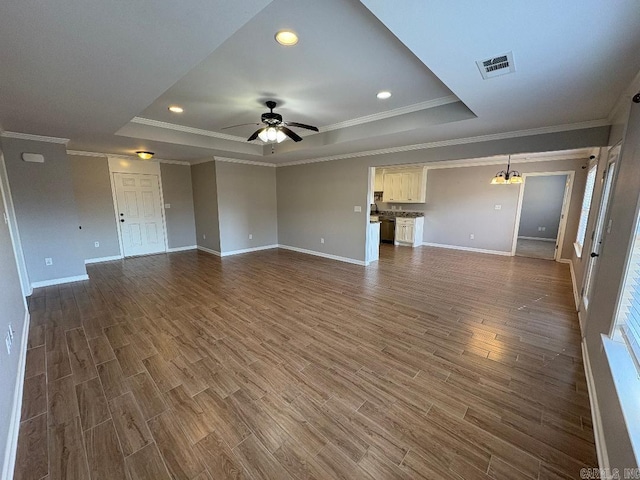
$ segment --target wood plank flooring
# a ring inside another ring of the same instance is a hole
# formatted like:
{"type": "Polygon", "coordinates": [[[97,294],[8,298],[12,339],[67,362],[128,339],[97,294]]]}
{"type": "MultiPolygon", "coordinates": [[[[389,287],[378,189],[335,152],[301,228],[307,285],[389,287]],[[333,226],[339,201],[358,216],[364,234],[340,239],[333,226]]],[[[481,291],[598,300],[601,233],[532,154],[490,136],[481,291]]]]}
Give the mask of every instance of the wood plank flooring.
{"type": "Polygon", "coordinates": [[[37,290],[29,300],[31,315],[24,396],[15,478],[21,479],[279,479],[577,479],[580,468],[597,464],[568,265],[534,259],[495,256],[423,247],[415,249],[382,245],[380,262],[366,268],[281,250],[264,251],[222,259],[196,251],[137,258],[87,266],[91,280],[37,290]]]}

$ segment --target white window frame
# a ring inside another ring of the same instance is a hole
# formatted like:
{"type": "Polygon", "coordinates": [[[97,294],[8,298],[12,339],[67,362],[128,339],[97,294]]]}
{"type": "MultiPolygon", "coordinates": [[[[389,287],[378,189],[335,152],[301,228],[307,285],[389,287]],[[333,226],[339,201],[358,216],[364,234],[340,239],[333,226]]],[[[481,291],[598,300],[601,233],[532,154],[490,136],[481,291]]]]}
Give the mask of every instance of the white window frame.
{"type": "Polygon", "coordinates": [[[597,172],[597,161],[590,161],[588,168],[587,179],[586,181],[578,228],[574,245],[577,257],[581,258],[583,248],[585,243],[589,217],[591,206],[593,199],[593,194],[595,189],[597,172]]]}

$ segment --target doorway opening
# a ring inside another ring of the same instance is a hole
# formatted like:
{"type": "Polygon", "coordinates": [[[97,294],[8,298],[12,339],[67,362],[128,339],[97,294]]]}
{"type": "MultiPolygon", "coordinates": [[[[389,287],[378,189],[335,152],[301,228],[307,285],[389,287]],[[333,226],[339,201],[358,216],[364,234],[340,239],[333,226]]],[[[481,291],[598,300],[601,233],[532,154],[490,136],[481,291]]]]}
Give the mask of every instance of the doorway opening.
{"type": "Polygon", "coordinates": [[[571,188],[573,181],[573,172],[545,172],[523,174],[524,180],[523,188],[520,193],[519,212],[512,253],[518,256],[550,260],[558,260],[561,254],[571,188]]]}

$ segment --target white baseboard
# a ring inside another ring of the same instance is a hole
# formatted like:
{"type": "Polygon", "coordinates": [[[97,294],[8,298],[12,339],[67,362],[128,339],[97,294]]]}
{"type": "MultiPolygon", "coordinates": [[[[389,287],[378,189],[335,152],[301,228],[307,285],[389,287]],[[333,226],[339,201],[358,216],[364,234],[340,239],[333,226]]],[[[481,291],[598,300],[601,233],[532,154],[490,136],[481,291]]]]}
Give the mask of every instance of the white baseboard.
{"type": "Polygon", "coordinates": [[[277,243],[272,245],[262,246],[232,251],[220,252],[220,256],[224,257],[229,256],[259,251],[278,248],[277,243]]]}
{"type": "Polygon", "coordinates": [[[578,292],[578,287],[572,260],[570,259],[563,259],[561,258],[557,260],[560,263],[564,263],[569,264],[572,283],[572,286],[576,311],[579,311],[580,307],[580,296],[578,292]]]}
{"type": "Polygon", "coordinates": [[[366,262],[364,261],[350,258],[333,255],[322,252],[320,252],[279,244],[278,247],[283,249],[297,252],[321,257],[339,261],[343,262],[357,265],[366,266],[366,262]]]}
{"type": "Polygon", "coordinates": [[[38,288],[56,285],[81,281],[90,279],[88,278],[90,277],[86,274],[76,276],[60,278],[42,281],[34,282],[30,283],[32,288],[38,288]]]}
{"type": "Polygon", "coordinates": [[[199,245],[197,246],[197,250],[212,254],[219,257],[221,256],[221,253],[218,251],[213,250],[199,245]]]}
{"type": "Polygon", "coordinates": [[[20,427],[21,411],[23,396],[24,380],[26,364],[26,358],[29,332],[30,316],[28,310],[25,310],[25,314],[20,345],[18,368],[14,390],[14,395],[7,441],[2,472],[2,480],[9,480],[13,478],[15,466],[19,433],[20,427]]]}
{"type": "Polygon", "coordinates": [[[450,249],[480,253],[497,255],[506,256],[512,256],[512,253],[509,251],[500,251],[483,249],[468,247],[459,246],[442,244],[427,242],[423,242],[422,245],[427,246],[450,249]]]}
{"type": "Polygon", "coordinates": [[[546,238],[536,237],[522,236],[518,236],[518,239],[530,240],[543,241],[551,242],[555,242],[558,240],[556,239],[546,238]]]}
{"type": "Polygon", "coordinates": [[[198,248],[196,245],[193,245],[189,246],[179,247],[169,248],[167,249],[167,253],[181,252],[182,251],[194,250],[198,248]]]}
{"type": "Polygon", "coordinates": [[[105,262],[110,261],[121,260],[123,257],[120,255],[114,255],[116,256],[99,257],[87,259],[84,260],[85,265],[89,264],[105,262]]]}
{"type": "Polygon", "coordinates": [[[604,434],[602,420],[596,393],[594,379],[587,348],[586,339],[583,338],[581,343],[584,367],[591,410],[594,438],[599,468],[608,472],[610,467],[604,434]]]}

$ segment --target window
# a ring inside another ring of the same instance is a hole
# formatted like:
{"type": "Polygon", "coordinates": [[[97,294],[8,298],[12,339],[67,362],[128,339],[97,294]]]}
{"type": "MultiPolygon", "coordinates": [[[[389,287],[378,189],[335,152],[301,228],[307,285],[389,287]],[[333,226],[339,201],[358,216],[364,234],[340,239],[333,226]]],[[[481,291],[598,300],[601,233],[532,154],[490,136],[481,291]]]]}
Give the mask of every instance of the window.
{"type": "Polygon", "coordinates": [[[597,163],[594,162],[589,168],[587,176],[583,201],[581,211],[575,246],[577,255],[581,257],[582,249],[584,244],[590,208],[592,200],[595,183],[597,167],[597,163]]]}
{"type": "Polygon", "coordinates": [[[621,293],[616,322],[616,325],[619,327],[625,342],[631,351],[637,366],[640,366],[640,252],[640,221],[636,220],[636,226],[626,272],[621,293]]]}

